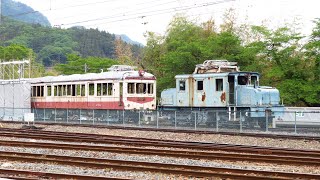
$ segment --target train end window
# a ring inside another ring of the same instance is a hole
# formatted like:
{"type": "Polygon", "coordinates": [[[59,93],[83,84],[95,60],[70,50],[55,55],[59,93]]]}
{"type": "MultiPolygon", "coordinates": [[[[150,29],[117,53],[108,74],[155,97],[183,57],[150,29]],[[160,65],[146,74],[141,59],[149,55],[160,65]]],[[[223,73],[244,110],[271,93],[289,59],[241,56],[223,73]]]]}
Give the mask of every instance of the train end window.
{"type": "Polygon", "coordinates": [[[202,91],[203,89],[203,81],[197,81],[197,90],[202,91]]]}
{"type": "Polygon", "coordinates": [[[179,91],[185,91],[185,87],[186,89],[185,85],[186,87],[185,82],[185,81],[179,81],[179,91]]]}
{"type": "Polygon", "coordinates": [[[148,94],[153,94],[153,83],[148,83],[148,94]]]}
{"type": "Polygon", "coordinates": [[[141,94],[146,93],[146,84],[144,83],[136,83],[136,92],[137,94],[141,94]]]}
{"type": "Polygon", "coordinates": [[[223,91],[223,79],[216,79],[216,91],[223,91]]]}

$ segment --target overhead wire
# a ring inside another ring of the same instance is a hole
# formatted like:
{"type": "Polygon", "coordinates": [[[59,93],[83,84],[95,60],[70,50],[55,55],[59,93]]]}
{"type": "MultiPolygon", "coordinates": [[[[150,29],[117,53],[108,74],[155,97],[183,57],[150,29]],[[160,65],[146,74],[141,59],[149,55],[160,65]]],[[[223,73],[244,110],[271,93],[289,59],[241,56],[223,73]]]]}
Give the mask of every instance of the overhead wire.
{"type": "Polygon", "coordinates": [[[208,6],[229,2],[234,1],[236,0],[221,0],[219,1],[211,2],[207,3],[203,3],[198,5],[177,7],[162,9],[155,10],[143,12],[136,13],[123,15],[123,14],[124,13],[111,16],[102,17],[98,18],[85,20],[81,21],[74,22],[61,24],[59,24],[64,26],[68,25],[72,25],[77,24],[90,22],[94,21],[98,21],[110,19],[115,18],[127,16],[136,16],[134,17],[129,17],[116,20],[109,21],[103,23],[108,23],[112,22],[123,21],[128,20],[135,19],[148,16],[152,16],[169,13],[182,11],[190,9],[199,8],[203,7],[208,6]]]}

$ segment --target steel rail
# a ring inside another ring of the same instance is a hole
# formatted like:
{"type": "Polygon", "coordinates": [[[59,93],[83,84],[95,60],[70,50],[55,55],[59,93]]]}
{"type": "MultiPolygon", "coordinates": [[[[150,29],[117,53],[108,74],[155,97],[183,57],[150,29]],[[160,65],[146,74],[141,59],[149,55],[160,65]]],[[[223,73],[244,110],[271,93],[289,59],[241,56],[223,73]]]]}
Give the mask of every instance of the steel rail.
{"type": "Polygon", "coordinates": [[[125,178],[107,177],[94,176],[82,175],[72,174],[52,173],[36,171],[19,170],[9,169],[4,169],[0,168],[0,177],[2,178],[15,179],[19,179],[23,180],[27,179],[31,180],[46,179],[54,178],[55,179],[68,179],[87,180],[113,180],[125,180],[125,178]]]}
{"type": "Polygon", "coordinates": [[[297,149],[269,147],[255,146],[239,145],[198,142],[179,141],[138,138],[131,137],[115,136],[93,134],[71,133],[51,131],[35,131],[15,129],[6,129],[0,128],[1,136],[17,137],[24,138],[30,138],[50,140],[56,140],[72,142],[86,142],[90,143],[113,144],[121,144],[135,146],[148,146],[176,148],[185,148],[199,150],[218,150],[231,152],[252,153],[257,154],[285,156],[299,157],[309,157],[320,158],[320,151],[318,150],[297,149]]]}
{"type": "Polygon", "coordinates": [[[42,154],[25,153],[11,152],[6,152],[2,151],[0,154],[0,158],[9,160],[14,161],[22,161],[44,163],[55,163],[67,165],[79,166],[83,166],[91,168],[110,168],[119,170],[134,171],[141,171],[156,172],[160,173],[182,175],[186,176],[205,177],[219,177],[223,178],[244,179],[281,179],[300,178],[316,179],[320,178],[320,175],[313,174],[297,173],[275,172],[270,171],[250,170],[239,169],[229,168],[222,168],[203,166],[169,164],[163,163],[141,162],[137,161],[115,160],[107,159],[89,158],[69,156],[65,156],[42,154]]]}
{"type": "MultiPolygon", "coordinates": [[[[217,134],[235,136],[244,136],[262,138],[283,139],[292,139],[296,140],[297,139],[314,141],[320,141],[320,136],[314,136],[298,135],[294,135],[272,134],[263,133],[239,132],[233,132],[219,131],[219,132],[212,130],[213,131],[207,130],[194,130],[180,129],[164,128],[142,127],[129,127],[109,125],[102,125],[94,124],[96,125],[88,124],[76,124],[72,123],[52,122],[36,122],[36,124],[49,125],[73,126],[84,127],[104,128],[113,129],[137,130],[142,131],[154,131],[163,132],[180,133],[201,134],[217,134]]],[[[21,122],[6,121],[2,121],[2,122],[9,123],[20,123],[21,125],[21,122]]]]}

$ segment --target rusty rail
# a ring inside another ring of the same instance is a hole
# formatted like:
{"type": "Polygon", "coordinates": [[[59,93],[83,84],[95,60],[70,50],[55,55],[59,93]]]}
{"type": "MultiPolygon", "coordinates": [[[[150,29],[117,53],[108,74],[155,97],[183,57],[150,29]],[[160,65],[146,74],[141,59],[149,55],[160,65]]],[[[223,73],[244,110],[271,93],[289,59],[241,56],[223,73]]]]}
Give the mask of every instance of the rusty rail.
{"type": "Polygon", "coordinates": [[[243,179],[289,179],[293,178],[312,179],[319,179],[320,175],[308,174],[296,173],[276,172],[253,170],[234,169],[226,168],[222,168],[199,166],[182,165],[144,162],[105,159],[89,158],[68,156],[64,156],[41,154],[24,153],[12,152],[5,152],[1,151],[0,154],[0,159],[7,159],[13,161],[22,161],[44,163],[56,163],[65,165],[82,166],[92,168],[100,168],[98,169],[110,168],[118,170],[133,171],[142,171],[162,173],[188,176],[201,177],[218,177],[222,178],[243,179]]]}
{"type": "Polygon", "coordinates": [[[28,180],[48,179],[52,178],[57,179],[68,179],[87,180],[125,180],[125,178],[108,177],[90,176],[85,175],[67,174],[53,173],[34,171],[19,170],[7,169],[0,169],[0,177],[2,178],[6,178],[10,179],[15,178],[13,179],[19,180],[19,179],[23,180],[30,179],[28,180]]]}

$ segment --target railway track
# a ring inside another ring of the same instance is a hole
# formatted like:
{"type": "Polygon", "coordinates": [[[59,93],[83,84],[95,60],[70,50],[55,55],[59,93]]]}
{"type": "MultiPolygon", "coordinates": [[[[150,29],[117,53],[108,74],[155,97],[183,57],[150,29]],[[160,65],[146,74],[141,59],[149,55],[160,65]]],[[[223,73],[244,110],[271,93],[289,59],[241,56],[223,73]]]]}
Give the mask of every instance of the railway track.
{"type": "MultiPolygon", "coordinates": [[[[296,173],[275,172],[252,170],[241,169],[219,168],[214,167],[194,166],[187,165],[167,164],[159,163],[143,162],[135,161],[113,160],[108,159],[88,158],[68,156],[64,156],[41,154],[24,153],[12,152],[8,152],[0,151],[0,159],[6,159],[12,161],[22,161],[26,162],[39,163],[54,163],[64,165],[82,166],[92,168],[97,168],[101,169],[110,168],[117,170],[134,171],[142,171],[181,175],[188,177],[188,176],[199,177],[218,177],[222,178],[243,179],[290,179],[294,178],[307,179],[316,179],[320,178],[320,175],[296,173]]],[[[56,177],[63,178],[67,178],[67,175],[63,176],[63,174],[55,174],[56,177]]],[[[49,176],[49,173],[45,175],[45,174],[38,173],[43,178],[49,176]]],[[[54,176],[51,173],[50,177],[54,176]]],[[[80,175],[80,179],[82,178],[80,175]]],[[[90,176],[86,176],[87,178],[90,176]]]]}
{"type": "Polygon", "coordinates": [[[174,157],[196,159],[214,159],[238,161],[266,162],[266,163],[302,165],[320,166],[320,151],[283,148],[253,146],[222,144],[208,143],[194,142],[174,141],[139,138],[131,138],[118,136],[100,135],[92,134],[72,133],[49,131],[39,131],[15,129],[6,129],[0,128],[1,136],[21,138],[27,138],[71,142],[76,142],[97,143],[102,145],[89,145],[63,144],[32,142],[27,143],[16,141],[0,141],[0,145],[7,146],[41,147],[46,148],[57,148],[73,150],[77,149],[81,150],[104,151],[116,153],[124,153],[150,155],[169,156],[174,157]],[[149,146],[155,147],[180,148],[177,150],[147,148],[149,146]],[[111,146],[102,146],[104,144],[112,144],[129,145],[135,147],[111,146]]]}
{"type": "MultiPolygon", "coordinates": [[[[271,134],[271,132],[279,132],[278,128],[277,130],[270,129],[270,133],[260,132],[256,133],[244,132],[231,132],[219,131],[219,132],[207,130],[196,130],[174,129],[159,128],[145,127],[133,127],[115,126],[103,125],[81,124],[76,124],[64,123],[58,122],[60,123],[44,122],[37,122],[37,124],[48,125],[72,126],[100,128],[117,129],[134,130],[149,131],[168,132],[175,133],[179,133],[200,134],[219,134],[223,135],[240,136],[245,136],[259,138],[263,138],[284,139],[289,139],[298,140],[296,139],[315,141],[320,141],[320,131],[318,132],[319,136],[296,135],[291,134],[291,135],[278,134],[274,133],[271,134]]],[[[1,122],[10,123],[15,123],[17,122],[7,121],[3,121],[1,122]]],[[[307,130],[302,130],[305,131],[307,130]]]]}

